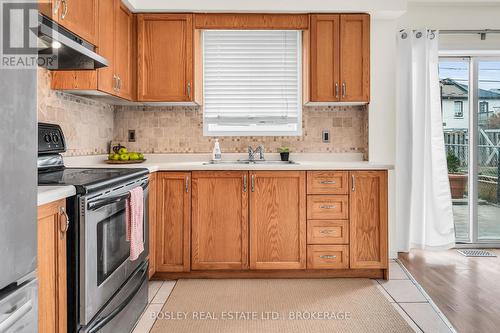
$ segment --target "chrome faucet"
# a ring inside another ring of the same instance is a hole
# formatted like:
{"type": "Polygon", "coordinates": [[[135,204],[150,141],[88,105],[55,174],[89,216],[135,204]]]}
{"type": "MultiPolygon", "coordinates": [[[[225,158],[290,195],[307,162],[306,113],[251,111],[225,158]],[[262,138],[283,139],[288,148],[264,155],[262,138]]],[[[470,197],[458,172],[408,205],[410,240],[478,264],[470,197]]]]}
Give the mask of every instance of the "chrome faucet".
{"type": "Polygon", "coordinates": [[[264,147],[263,145],[259,145],[255,150],[250,146],[248,146],[248,157],[249,161],[255,161],[255,156],[258,152],[259,155],[259,157],[258,159],[263,161],[264,159],[265,161],[264,152],[265,152],[264,147]]]}

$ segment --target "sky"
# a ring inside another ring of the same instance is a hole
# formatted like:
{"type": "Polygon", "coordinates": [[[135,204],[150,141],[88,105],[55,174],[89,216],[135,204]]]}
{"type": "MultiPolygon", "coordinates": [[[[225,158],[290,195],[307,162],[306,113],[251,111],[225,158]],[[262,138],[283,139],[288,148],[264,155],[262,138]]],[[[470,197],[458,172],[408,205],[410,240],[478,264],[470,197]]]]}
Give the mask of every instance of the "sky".
{"type": "MultiPolygon", "coordinates": [[[[481,89],[489,90],[494,89],[500,89],[500,61],[483,61],[479,63],[479,84],[481,89]]],[[[469,75],[468,70],[468,61],[440,61],[439,70],[440,79],[450,78],[462,84],[468,85],[468,79],[469,75]]]]}

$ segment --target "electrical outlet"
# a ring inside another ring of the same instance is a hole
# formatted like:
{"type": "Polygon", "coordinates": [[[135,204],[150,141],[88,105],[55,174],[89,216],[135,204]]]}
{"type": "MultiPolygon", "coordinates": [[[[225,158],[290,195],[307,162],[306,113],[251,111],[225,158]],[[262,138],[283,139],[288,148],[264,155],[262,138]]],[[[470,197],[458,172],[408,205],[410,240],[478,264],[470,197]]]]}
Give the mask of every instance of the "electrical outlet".
{"type": "Polygon", "coordinates": [[[323,130],[322,133],[322,142],[325,143],[329,143],[330,141],[330,131],[328,130],[323,130]]]}
{"type": "Polygon", "coordinates": [[[128,142],[135,142],[136,140],[135,130],[128,130],[128,142]]]}

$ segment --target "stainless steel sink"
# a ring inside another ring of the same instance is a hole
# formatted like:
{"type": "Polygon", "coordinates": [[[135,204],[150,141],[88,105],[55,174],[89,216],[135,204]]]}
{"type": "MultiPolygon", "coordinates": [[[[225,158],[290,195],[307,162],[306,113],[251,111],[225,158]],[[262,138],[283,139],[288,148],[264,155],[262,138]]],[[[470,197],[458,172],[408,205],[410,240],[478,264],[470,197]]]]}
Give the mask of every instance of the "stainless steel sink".
{"type": "Polygon", "coordinates": [[[298,164],[297,162],[293,161],[270,160],[227,160],[217,161],[211,160],[208,162],[204,162],[203,165],[207,165],[226,164],[258,164],[283,165],[298,164]]]}

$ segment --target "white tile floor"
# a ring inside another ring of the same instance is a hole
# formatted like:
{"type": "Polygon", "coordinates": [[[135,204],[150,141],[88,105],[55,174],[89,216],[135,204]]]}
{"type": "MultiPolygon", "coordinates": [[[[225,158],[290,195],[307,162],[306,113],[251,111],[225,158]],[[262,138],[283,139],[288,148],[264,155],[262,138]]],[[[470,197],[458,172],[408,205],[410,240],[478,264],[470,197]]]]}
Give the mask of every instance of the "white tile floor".
{"type": "MultiPolygon", "coordinates": [[[[390,261],[389,281],[379,280],[373,280],[377,287],[413,329],[415,332],[434,333],[454,333],[456,332],[425,292],[404,268],[396,261],[390,261]]],[[[134,333],[148,333],[151,329],[154,323],[154,314],[159,312],[168,298],[175,285],[176,281],[151,281],[149,285],[149,293],[148,298],[149,304],[139,321],[133,332],[134,333]]]]}

